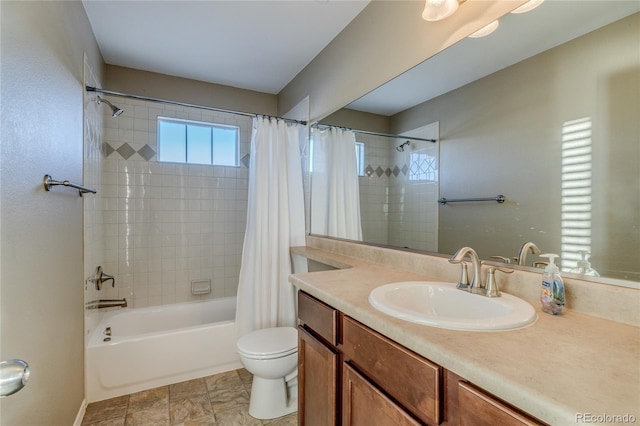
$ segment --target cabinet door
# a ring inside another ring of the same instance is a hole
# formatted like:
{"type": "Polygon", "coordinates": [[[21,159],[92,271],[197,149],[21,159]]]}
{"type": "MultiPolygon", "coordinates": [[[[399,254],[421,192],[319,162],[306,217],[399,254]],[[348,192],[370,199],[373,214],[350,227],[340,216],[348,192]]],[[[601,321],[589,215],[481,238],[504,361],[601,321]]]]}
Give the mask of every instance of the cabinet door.
{"type": "Polygon", "coordinates": [[[460,426],[537,426],[542,424],[530,418],[503,403],[488,395],[471,385],[461,381],[458,384],[459,421],[460,426]]]}
{"type": "Polygon", "coordinates": [[[347,363],[343,363],[342,410],[342,426],[394,426],[417,425],[421,424],[379,390],[370,383],[347,363]]]}
{"type": "Polygon", "coordinates": [[[337,415],[338,379],[338,355],[331,349],[312,336],[302,327],[298,327],[299,333],[298,390],[299,412],[299,426],[331,426],[336,425],[337,415]]]}
{"type": "Polygon", "coordinates": [[[435,425],[440,423],[442,393],[441,386],[442,368],[352,319],[345,316],[342,322],[342,344],[341,349],[346,359],[394,400],[426,424],[435,425]]]}

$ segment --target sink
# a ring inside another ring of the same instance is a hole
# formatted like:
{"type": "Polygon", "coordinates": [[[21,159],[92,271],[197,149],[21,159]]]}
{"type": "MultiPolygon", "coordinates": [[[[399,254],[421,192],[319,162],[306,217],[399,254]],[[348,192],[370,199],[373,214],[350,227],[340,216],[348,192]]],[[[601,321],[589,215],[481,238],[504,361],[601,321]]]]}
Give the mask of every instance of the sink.
{"type": "Polygon", "coordinates": [[[391,316],[410,322],[447,329],[485,331],[508,330],[522,328],[532,324],[537,320],[536,310],[527,302],[511,295],[503,293],[501,297],[491,298],[456,289],[455,284],[441,282],[419,281],[410,281],[387,284],[373,289],[369,296],[369,302],[376,309],[391,316]]]}

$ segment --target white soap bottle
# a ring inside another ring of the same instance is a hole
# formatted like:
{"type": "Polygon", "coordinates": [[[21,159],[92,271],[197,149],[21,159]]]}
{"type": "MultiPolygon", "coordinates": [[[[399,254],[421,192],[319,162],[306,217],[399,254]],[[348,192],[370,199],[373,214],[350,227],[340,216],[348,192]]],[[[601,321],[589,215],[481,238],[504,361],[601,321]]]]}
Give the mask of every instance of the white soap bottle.
{"type": "Polygon", "coordinates": [[[555,258],[559,256],[556,254],[549,253],[540,255],[540,257],[544,257],[549,259],[549,263],[545,268],[542,278],[541,291],[540,299],[542,304],[542,310],[547,313],[554,315],[561,315],[565,301],[565,295],[564,284],[560,274],[559,269],[555,264],[555,258]]]}
{"type": "Polygon", "coordinates": [[[569,272],[581,274],[587,276],[593,276],[598,277],[600,276],[598,272],[592,268],[590,263],[587,258],[588,255],[590,255],[590,252],[584,251],[578,251],[581,255],[581,260],[577,262],[577,267],[570,270],[569,272]]]}

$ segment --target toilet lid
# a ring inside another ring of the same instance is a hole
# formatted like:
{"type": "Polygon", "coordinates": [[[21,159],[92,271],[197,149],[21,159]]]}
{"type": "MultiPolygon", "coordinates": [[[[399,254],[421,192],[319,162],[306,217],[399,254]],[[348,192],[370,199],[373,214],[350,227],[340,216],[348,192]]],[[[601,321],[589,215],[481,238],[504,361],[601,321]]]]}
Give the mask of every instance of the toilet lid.
{"type": "Polygon", "coordinates": [[[297,352],[298,341],[297,330],[292,327],[277,327],[275,328],[270,328],[254,331],[243,336],[237,341],[237,351],[246,357],[257,359],[282,357],[297,352]]]}

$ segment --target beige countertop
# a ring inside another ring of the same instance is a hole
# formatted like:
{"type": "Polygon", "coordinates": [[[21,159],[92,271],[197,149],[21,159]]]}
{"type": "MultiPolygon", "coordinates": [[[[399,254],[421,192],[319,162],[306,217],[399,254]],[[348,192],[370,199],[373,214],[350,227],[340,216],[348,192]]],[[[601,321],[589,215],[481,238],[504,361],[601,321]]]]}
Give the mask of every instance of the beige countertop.
{"type": "MultiPolygon", "coordinates": [[[[292,248],[293,253],[342,269],[291,275],[289,281],[294,285],[373,329],[543,421],[553,425],[566,425],[596,422],[580,421],[577,416],[582,413],[597,416],[635,415],[635,422],[640,424],[640,328],[634,326],[581,314],[567,309],[562,316],[554,316],[543,313],[537,305],[538,319],[533,325],[523,329],[493,332],[476,332],[449,330],[415,324],[391,317],[376,310],[368,303],[368,295],[375,287],[392,282],[436,279],[388,266],[309,247],[292,248]]],[[[621,424],[610,417],[599,424],[621,424]]]]}

